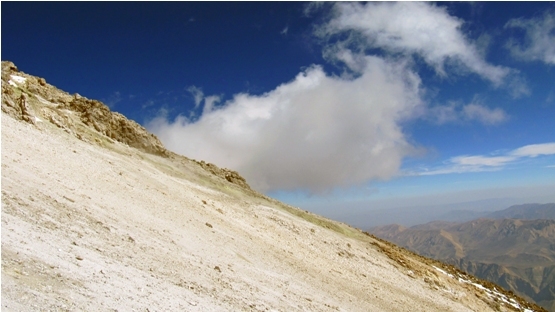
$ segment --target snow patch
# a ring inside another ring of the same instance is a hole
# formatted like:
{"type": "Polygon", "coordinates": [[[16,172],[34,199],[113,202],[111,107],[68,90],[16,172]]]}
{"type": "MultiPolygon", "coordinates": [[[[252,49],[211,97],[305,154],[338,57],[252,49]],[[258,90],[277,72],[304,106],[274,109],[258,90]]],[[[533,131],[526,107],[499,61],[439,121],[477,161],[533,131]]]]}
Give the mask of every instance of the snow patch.
{"type": "Polygon", "coordinates": [[[444,274],[452,278],[454,277],[453,275],[435,266],[433,266],[435,269],[444,274]]]}
{"type": "MultiPolygon", "coordinates": [[[[501,301],[512,306],[516,309],[521,310],[525,312],[532,312],[534,311],[526,308],[522,308],[515,300],[511,298],[508,300],[507,296],[497,291],[496,287],[492,290],[487,288],[482,285],[463,278],[459,274],[458,278],[458,282],[470,284],[481,290],[485,292],[488,297],[496,298],[501,301]]],[[[433,266],[436,270],[452,278],[455,277],[451,274],[435,266],[433,266]]]]}
{"type": "Polygon", "coordinates": [[[15,75],[11,75],[11,78],[9,82],[11,85],[18,86],[14,83],[21,84],[22,84],[26,82],[26,78],[24,77],[19,76],[15,75]]]}

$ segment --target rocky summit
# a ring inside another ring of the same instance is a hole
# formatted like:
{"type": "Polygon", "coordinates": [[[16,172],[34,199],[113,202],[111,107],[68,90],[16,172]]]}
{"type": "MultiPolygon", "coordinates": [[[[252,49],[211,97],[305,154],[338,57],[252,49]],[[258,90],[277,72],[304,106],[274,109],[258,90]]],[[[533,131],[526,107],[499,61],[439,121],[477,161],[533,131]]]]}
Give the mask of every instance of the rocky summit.
{"type": "Polygon", "coordinates": [[[542,311],[539,307],[493,284],[466,274],[452,266],[420,256],[347,225],[286,205],[254,191],[237,172],[175,154],[165,149],[159,140],[138,124],[114,112],[100,102],[60,91],[43,79],[20,72],[14,64],[2,61],[2,311],[542,311]]]}

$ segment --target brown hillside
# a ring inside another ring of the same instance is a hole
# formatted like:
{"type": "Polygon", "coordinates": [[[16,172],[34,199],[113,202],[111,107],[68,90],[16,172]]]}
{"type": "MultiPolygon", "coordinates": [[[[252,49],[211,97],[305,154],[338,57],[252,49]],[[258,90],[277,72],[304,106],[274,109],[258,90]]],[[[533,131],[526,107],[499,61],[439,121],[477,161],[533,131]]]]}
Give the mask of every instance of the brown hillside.
{"type": "Polygon", "coordinates": [[[555,220],[483,219],[479,219],[460,224],[440,222],[411,227],[401,232],[391,231],[391,226],[374,228],[372,232],[393,242],[423,255],[448,262],[471,274],[493,282],[527,297],[550,310],[555,312],[555,220]]]}

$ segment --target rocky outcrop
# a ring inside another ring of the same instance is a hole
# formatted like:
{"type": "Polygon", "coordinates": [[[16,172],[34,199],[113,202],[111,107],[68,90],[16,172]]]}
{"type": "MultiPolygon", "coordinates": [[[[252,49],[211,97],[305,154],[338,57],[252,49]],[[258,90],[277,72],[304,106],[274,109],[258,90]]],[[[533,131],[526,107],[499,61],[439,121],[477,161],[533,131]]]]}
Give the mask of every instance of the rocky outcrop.
{"type": "Polygon", "coordinates": [[[235,171],[225,168],[220,168],[215,165],[211,163],[207,163],[204,161],[196,161],[202,168],[216,176],[224,179],[232,183],[240,186],[243,188],[250,190],[250,186],[247,184],[246,180],[235,171]]]}
{"type": "Polygon", "coordinates": [[[89,127],[106,136],[114,140],[150,153],[165,156],[169,154],[157,137],[147,131],[145,128],[134,122],[129,120],[124,116],[118,113],[111,112],[108,107],[99,101],[87,99],[76,94],[71,101],[60,103],[60,108],[69,110],[78,113],[82,122],[89,127]]]}
{"type": "MultiPolygon", "coordinates": [[[[167,150],[156,136],[150,133],[142,126],[119,113],[111,111],[108,106],[99,101],[86,98],[78,94],[71,95],[47,83],[45,79],[23,73],[11,62],[2,60],[2,111],[7,114],[17,119],[39,126],[44,123],[49,123],[85,141],[102,144],[116,141],[148,153],[168,158],[172,153],[167,150]]],[[[201,167],[216,176],[250,191],[249,186],[244,178],[234,171],[216,166],[202,161],[196,161],[201,167]]]]}
{"type": "Polygon", "coordinates": [[[168,156],[168,152],[157,138],[136,122],[129,120],[119,113],[111,112],[109,108],[101,102],[83,97],[78,94],[71,95],[58,89],[47,83],[45,79],[33,76],[20,72],[12,62],[2,61],[2,111],[16,118],[34,124],[39,121],[48,121],[60,128],[75,135],[81,139],[87,138],[87,129],[119,142],[152,154],[168,156]]]}

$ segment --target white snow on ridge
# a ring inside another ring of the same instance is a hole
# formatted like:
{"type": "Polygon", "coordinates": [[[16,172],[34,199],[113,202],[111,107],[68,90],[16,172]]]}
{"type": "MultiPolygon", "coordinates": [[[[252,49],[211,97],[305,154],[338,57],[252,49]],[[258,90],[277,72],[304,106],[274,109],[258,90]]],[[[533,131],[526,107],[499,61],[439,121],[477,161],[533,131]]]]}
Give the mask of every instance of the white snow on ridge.
{"type": "Polygon", "coordinates": [[[11,79],[18,83],[23,83],[27,80],[25,79],[27,78],[19,76],[15,75],[11,75],[11,79]]]}
{"type": "MultiPolygon", "coordinates": [[[[497,291],[495,287],[493,291],[487,288],[482,285],[463,278],[460,276],[458,276],[458,281],[462,283],[466,283],[471,284],[477,288],[481,290],[486,292],[489,297],[495,297],[499,299],[505,303],[510,305],[517,309],[521,310],[525,312],[534,312],[534,311],[526,308],[522,308],[515,300],[511,298],[509,299],[503,294],[497,291]]],[[[436,270],[452,278],[455,277],[451,274],[435,266],[433,266],[436,270]]]]}
{"type": "Polygon", "coordinates": [[[11,85],[15,87],[18,87],[18,84],[24,84],[27,78],[15,75],[11,75],[11,79],[7,82],[11,85]]]}
{"type": "Polygon", "coordinates": [[[433,266],[436,270],[448,276],[453,278],[453,275],[448,273],[448,272],[445,271],[435,266],[433,266]]]}

